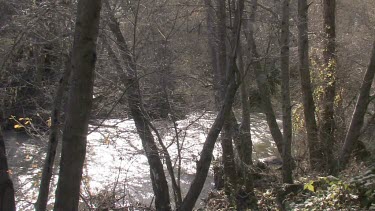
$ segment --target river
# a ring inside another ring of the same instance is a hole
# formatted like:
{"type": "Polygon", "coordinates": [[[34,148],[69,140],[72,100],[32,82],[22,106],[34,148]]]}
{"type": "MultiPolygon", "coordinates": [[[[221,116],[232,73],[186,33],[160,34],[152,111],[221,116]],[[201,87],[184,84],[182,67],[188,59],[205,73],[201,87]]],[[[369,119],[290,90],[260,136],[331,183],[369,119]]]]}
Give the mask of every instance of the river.
{"type": "MultiPolygon", "coordinates": [[[[152,188],[149,177],[149,169],[146,157],[144,155],[141,143],[132,119],[124,120],[114,119],[104,121],[102,127],[90,126],[91,133],[88,135],[87,154],[83,173],[82,194],[93,208],[102,206],[104,201],[113,201],[118,207],[136,203],[147,205],[152,204],[153,196],[152,188]]],[[[6,142],[9,164],[16,190],[16,198],[18,210],[34,210],[32,204],[36,201],[43,160],[46,151],[47,139],[31,137],[25,134],[7,130],[4,134],[6,142]]],[[[189,115],[186,119],[178,121],[178,137],[182,150],[181,188],[183,193],[187,192],[195,173],[196,162],[198,158],[209,129],[215,116],[209,113],[203,115],[198,113],[189,115]]],[[[253,115],[251,119],[252,139],[254,146],[254,158],[258,159],[274,155],[276,150],[263,115],[253,115]]],[[[176,135],[171,124],[163,122],[154,122],[174,162],[177,158],[176,135]]],[[[200,197],[202,199],[206,197],[209,191],[213,189],[213,172],[210,172],[200,197]]],[[[51,196],[49,203],[51,209],[58,175],[54,175],[51,196]]],[[[213,154],[215,158],[219,157],[221,144],[217,143],[213,154]]],[[[196,207],[200,207],[201,200],[199,200],[196,207]]]]}

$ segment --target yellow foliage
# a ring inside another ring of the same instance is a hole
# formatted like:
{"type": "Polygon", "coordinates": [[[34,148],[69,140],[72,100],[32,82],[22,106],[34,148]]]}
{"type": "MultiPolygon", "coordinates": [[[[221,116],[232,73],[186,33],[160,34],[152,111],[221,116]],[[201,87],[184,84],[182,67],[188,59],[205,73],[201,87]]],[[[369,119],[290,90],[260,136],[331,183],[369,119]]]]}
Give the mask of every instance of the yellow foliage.
{"type": "Polygon", "coordinates": [[[304,190],[309,190],[313,192],[315,192],[315,188],[313,184],[313,181],[309,181],[311,182],[305,184],[304,186],[304,190]]]}
{"type": "Polygon", "coordinates": [[[51,127],[52,123],[51,117],[49,117],[49,119],[45,122],[47,122],[47,126],[50,127],[51,127]]]}
{"type": "Polygon", "coordinates": [[[105,137],[104,142],[104,144],[109,145],[110,143],[109,134],[105,137]]]}
{"type": "Polygon", "coordinates": [[[15,130],[16,129],[23,128],[24,126],[19,124],[15,124],[17,125],[14,125],[15,130]]]}

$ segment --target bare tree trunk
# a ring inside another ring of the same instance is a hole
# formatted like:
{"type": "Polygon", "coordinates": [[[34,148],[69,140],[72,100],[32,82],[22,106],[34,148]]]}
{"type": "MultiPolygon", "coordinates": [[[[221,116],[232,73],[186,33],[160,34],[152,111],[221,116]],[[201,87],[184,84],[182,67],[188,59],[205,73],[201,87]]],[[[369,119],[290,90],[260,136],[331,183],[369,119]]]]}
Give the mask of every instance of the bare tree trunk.
{"type": "Polygon", "coordinates": [[[115,37],[121,52],[121,54],[126,64],[127,78],[126,84],[129,84],[127,95],[129,107],[133,118],[144,149],[150,166],[150,175],[155,196],[155,206],[157,210],[171,210],[170,202],[168,185],[161,160],[159,154],[159,150],[149,127],[148,120],[145,116],[145,112],[143,108],[142,96],[140,92],[136,69],[136,65],[131,53],[121,32],[119,25],[110,8],[108,0],[104,0],[105,5],[109,11],[110,18],[109,27],[115,37]]]}
{"type": "Polygon", "coordinates": [[[218,55],[217,50],[218,52],[217,43],[217,33],[215,25],[216,16],[214,6],[211,0],[205,0],[206,14],[206,18],[208,34],[208,44],[211,61],[212,68],[214,80],[213,86],[215,91],[214,93],[215,95],[215,101],[216,107],[221,104],[220,103],[220,91],[219,93],[220,87],[220,74],[218,68],[219,63],[218,62],[218,55]]]}
{"type": "Polygon", "coordinates": [[[241,21],[242,9],[238,9],[238,25],[236,25],[236,34],[233,40],[233,46],[228,62],[227,71],[227,86],[224,98],[222,102],[222,105],[216,118],[209,132],[203,147],[199,161],[197,162],[197,166],[196,175],[192,183],[186,196],[185,197],[179,210],[192,210],[196,202],[205,182],[211,162],[212,158],[212,154],[214,147],[215,143],[224,124],[226,119],[230,119],[231,112],[232,106],[238,86],[236,82],[236,68],[235,64],[237,53],[237,48],[239,44],[239,38],[241,27],[241,21]]]}
{"type": "Polygon", "coordinates": [[[282,5],[282,10],[281,33],[281,50],[280,52],[281,64],[282,98],[282,108],[283,114],[282,118],[283,122],[283,144],[282,151],[283,165],[282,172],[283,178],[283,182],[293,184],[292,169],[292,158],[291,151],[292,131],[291,108],[290,91],[289,76],[289,32],[290,34],[289,25],[289,18],[290,14],[289,10],[289,0],[283,0],[282,5]]]}
{"type": "MultiPolygon", "coordinates": [[[[8,163],[7,162],[6,152],[4,140],[1,125],[0,128],[0,210],[8,211],[16,211],[15,206],[14,189],[12,181],[9,175],[8,163]]],[[[2,119],[2,115],[0,115],[0,119],[2,119]]]]}
{"type": "Polygon", "coordinates": [[[317,126],[315,115],[315,103],[313,97],[313,92],[311,84],[310,70],[309,59],[309,51],[308,28],[308,9],[307,0],[298,0],[298,41],[299,67],[302,95],[302,101],[304,112],[304,118],[307,134],[307,138],[309,154],[310,166],[313,170],[317,170],[320,165],[319,161],[321,160],[322,155],[319,149],[318,135],[318,131],[317,126]]]}
{"type": "Polygon", "coordinates": [[[233,144],[232,137],[233,137],[232,130],[232,126],[230,122],[230,118],[229,117],[225,119],[225,121],[221,135],[222,157],[223,164],[224,168],[224,180],[225,184],[224,188],[227,195],[232,195],[234,190],[236,190],[237,182],[237,173],[234,156],[233,144]]]}
{"type": "Polygon", "coordinates": [[[243,52],[240,44],[238,47],[238,63],[239,71],[242,75],[242,79],[240,88],[241,94],[242,120],[239,129],[239,138],[238,136],[239,141],[237,149],[240,158],[243,163],[247,165],[252,165],[252,150],[253,146],[251,137],[250,126],[251,121],[250,118],[250,104],[249,99],[248,86],[247,73],[244,67],[243,58],[243,52]]]}
{"type": "Polygon", "coordinates": [[[265,74],[262,70],[262,65],[260,61],[260,57],[257,49],[254,37],[254,29],[253,31],[255,20],[255,15],[257,8],[257,4],[258,6],[257,0],[252,0],[251,3],[250,18],[249,16],[248,23],[244,25],[247,27],[246,32],[246,36],[251,57],[254,64],[254,69],[256,80],[262,103],[262,109],[266,115],[266,119],[270,129],[271,134],[276,144],[279,154],[282,155],[282,147],[283,137],[276,120],[275,112],[274,112],[271,101],[271,97],[269,92],[267,79],[265,74]]]}
{"type": "Polygon", "coordinates": [[[325,78],[324,83],[320,118],[319,133],[319,139],[321,143],[322,150],[324,153],[324,162],[322,166],[324,170],[328,171],[330,166],[333,159],[334,136],[334,129],[335,125],[334,118],[334,107],[336,76],[336,44],[335,40],[336,36],[335,27],[336,0],[323,0],[323,13],[324,21],[323,28],[325,37],[324,38],[324,47],[323,56],[324,60],[323,73],[325,78]]]}
{"type": "Polygon", "coordinates": [[[234,76],[234,70],[229,77],[229,84],[227,88],[225,99],[219,112],[209,132],[204,144],[199,161],[197,163],[197,168],[195,178],[194,178],[187,194],[185,197],[179,210],[183,211],[188,210],[192,210],[195,204],[202,189],[208,173],[212,158],[212,154],[215,144],[215,143],[224,124],[225,119],[229,117],[234,99],[238,86],[235,82],[234,76]]]}
{"type": "Polygon", "coordinates": [[[342,149],[340,153],[339,160],[336,167],[337,171],[344,169],[348,162],[352,151],[355,145],[356,144],[361,133],[361,129],[363,125],[364,119],[369,101],[370,92],[372,84],[374,79],[375,71],[375,41],[373,45],[372,53],[369,65],[364,77],[360,90],[359,96],[357,102],[352,118],[349,128],[347,132],[344,144],[342,149]]]}
{"type": "MultiPolygon", "coordinates": [[[[226,5],[225,1],[218,0],[218,10],[217,14],[218,18],[218,22],[217,26],[218,30],[218,63],[217,67],[220,78],[220,102],[219,106],[223,101],[225,96],[225,88],[228,82],[227,79],[227,55],[226,40],[227,36],[226,11],[226,5]]],[[[221,138],[222,153],[224,169],[225,192],[229,196],[235,189],[236,183],[236,168],[234,158],[234,154],[232,136],[233,138],[232,130],[232,126],[229,118],[226,118],[224,124],[222,131],[221,138]]]]}
{"type": "MultiPolygon", "coordinates": [[[[240,74],[241,72],[242,79],[240,87],[240,91],[242,112],[242,120],[239,128],[238,135],[237,139],[234,140],[237,141],[236,148],[239,158],[239,167],[237,171],[241,174],[241,180],[239,183],[240,186],[245,187],[239,189],[238,194],[241,200],[237,200],[237,208],[257,210],[257,200],[254,191],[254,187],[252,164],[252,154],[253,146],[251,137],[250,118],[250,106],[248,88],[248,81],[246,78],[247,73],[244,67],[243,56],[243,52],[240,44],[238,47],[238,59],[237,61],[240,74]]],[[[237,123],[237,120],[233,121],[232,119],[233,125],[237,123]]]]}
{"type": "Polygon", "coordinates": [[[96,44],[99,28],[99,22],[101,6],[101,0],[79,0],[77,10],[77,15],[71,64],[72,64],[72,74],[70,83],[71,85],[69,94],[68,105],[66,116],[66,121],[64,127],[62,152],[60,165],[59,180],[58,180],[54,210],[59,211],[64,211],[69,210],[73,211],[78,210],[79,201],[80,185],[82,177],[82,172],[86,151],[88,124],[92,103],[94,76],[94,72],[96,60],[96,44]]]}
{"type": "Polygon", "coordinates": [[[54,99],[53,108],[51,114],[51,124],[50,128],[49,141],[47,150],[47,154],[43,168],[42,172],[42,176],[40,185],[38,198],[34,208],[38,211],[45,211],[47,206],[50,184],[50,182],[52,177],[57,148],[59,136],[60,136],[60,119],[62,103],[64,98],[64,91],[67,86],[71,71],[70,58],[67,58],[64,74],[59,83],[54,99]]]}

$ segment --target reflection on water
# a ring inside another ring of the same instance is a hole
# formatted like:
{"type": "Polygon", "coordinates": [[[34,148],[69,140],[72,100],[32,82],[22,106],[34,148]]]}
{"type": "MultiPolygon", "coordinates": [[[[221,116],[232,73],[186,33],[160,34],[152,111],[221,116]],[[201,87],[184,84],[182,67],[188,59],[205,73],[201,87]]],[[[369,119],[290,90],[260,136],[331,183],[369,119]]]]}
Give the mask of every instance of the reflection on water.
{"type": "MultiPolygon", "coordinates": [[[[136,202],[148,205],[152,203],[153,197],[152,188],[149,177],[149,168],[146,157],[144,156],[142,146],[132,120],[107,120],[103,123],[107,127],[101,127],[88,135],[87,154],[84,169],[82,185],[82,195],[92,202],[91,206],[98,207],[103,203],[104,199],[108,200],[116,198],[116,204],[123,206],[136,202]],[[116,192],[115,198],[112,193],[116,192]]],[[[18,210],[34,210],[33,204],[36,200],[43,161],[45,156],[47,141],[42,139],[32,138],[23,133],[8,131],[4,134],[6,141],[8,157],[14,183],[15,183],[18,206],[18,210]]],[[[178,139],[182,147],[181,184],[183,195],[187,192],[195,173],[196,162],[210,127],[215,116],[211,114],[204,115],[199,120],[200,114],[192,114],[186,119],[178,122],[178,139]]],[[[252,116],[252,138],[254,145],[254,158],[258,159],[274,155],[276,151],[266,123],[262,115],[252,116]]],[[[176,135],[172,126],[164,122],[158,122],[154,124],[160,130],[163,140],[171,156],[173,163],[177,163],[177,154],[176,135]]],[[[207,179],[200,199],[204,198],[213,187],[212,171],[207,179]]],[[[50,203],[52,203],[57,180],[57,174],[53,177],[50,203]]],[[[216,158],[221,154],[218,142],[213,154],[216,158]]],[[[199,207],[200,200],[196,203],[199,207]]]]}

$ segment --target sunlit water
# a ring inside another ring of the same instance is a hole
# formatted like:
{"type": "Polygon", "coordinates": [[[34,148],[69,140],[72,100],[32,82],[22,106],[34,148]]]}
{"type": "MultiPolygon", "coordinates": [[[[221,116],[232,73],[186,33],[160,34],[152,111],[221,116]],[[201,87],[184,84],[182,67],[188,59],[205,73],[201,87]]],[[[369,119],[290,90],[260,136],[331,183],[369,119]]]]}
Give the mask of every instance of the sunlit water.
{"type": "MultiPolygon", "coordinates": [[[[81,194],[93,209],[101,206],[112,199],[114,205],[119,207],[133,204],[137,202],[148,206],[152,204],[153,196],[152,188],[149,176],[149,167],[138,135],[133,120],[116,120],[105,120],[102,127],[90,126],[91,132],[88,137],[87,154],[84,169],[81,194]]],[[[23,134],[6,131],[5,135],[9,162],[16,191],[16,198],[18,210],[34,210],[33,205],[36,201],[41,173],[41,169],[46,149],[46,140],[35,139],[23,134]]],[[[205,114],[192,114],[186,119],[178,121],[178,139],[182,147],[181,154],[181,184],[183,195],[187,192],[194,177],[196,164],[209,129],[215,117],[212,113],[205,114]]],[[[254,146],[254,158],[258,159],[275,154],[275,148],[266,123],[263,116],[258,115],[252,118],[252,139],[254,146]]],[[[158,130],[172,158],[172,162],[177,165],[177,155],[176,134],[172,124],[164,122],[154,122],[155,126],[158,130]]],[[[207,194],[213,187],[213,173],[210,171],[199,199],[205,198],[207,194]]],[[[54,193],[58,175],[54,175],[49,205],[51,209],[54,198],[54,193]]],[[[220,154],[220,145],[218,141],[213,154],[216,159],[220,154]]],[[[197,208],[201,203],[200,199],[197,203],[197,208]]]]}

